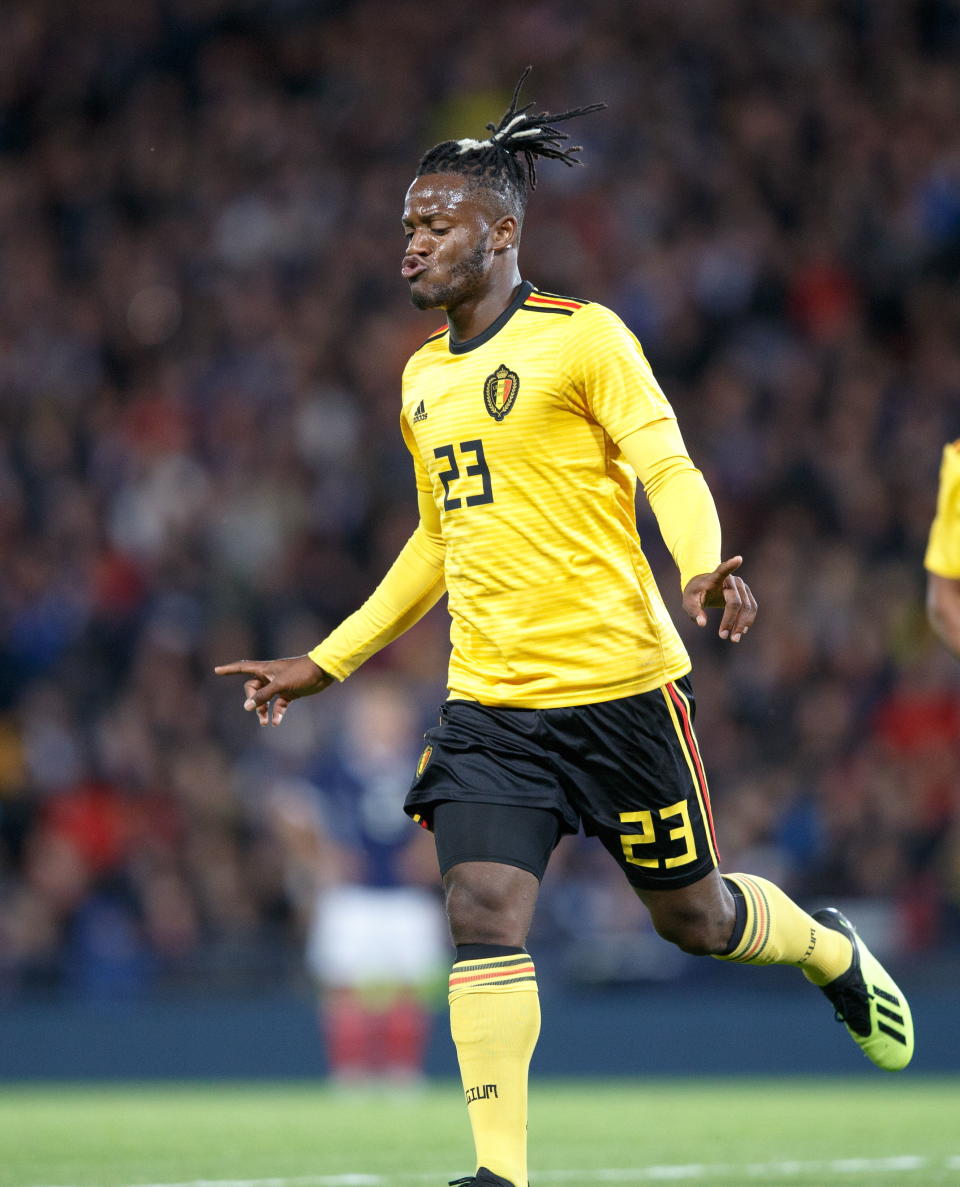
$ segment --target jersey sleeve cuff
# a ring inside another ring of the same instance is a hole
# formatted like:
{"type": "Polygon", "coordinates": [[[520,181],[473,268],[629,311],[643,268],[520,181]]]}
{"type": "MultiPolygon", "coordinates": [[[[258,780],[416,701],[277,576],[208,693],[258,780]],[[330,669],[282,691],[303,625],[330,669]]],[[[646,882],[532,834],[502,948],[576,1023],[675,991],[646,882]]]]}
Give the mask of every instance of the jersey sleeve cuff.
{"type": "Polygon", "coordinates": [[[307,653],[309,658],[320,668],[339,682],[343,682],[351,673],[352,669],[346,668],[324,653],[324,644],[320,643],[312,650],[307,653]]]}

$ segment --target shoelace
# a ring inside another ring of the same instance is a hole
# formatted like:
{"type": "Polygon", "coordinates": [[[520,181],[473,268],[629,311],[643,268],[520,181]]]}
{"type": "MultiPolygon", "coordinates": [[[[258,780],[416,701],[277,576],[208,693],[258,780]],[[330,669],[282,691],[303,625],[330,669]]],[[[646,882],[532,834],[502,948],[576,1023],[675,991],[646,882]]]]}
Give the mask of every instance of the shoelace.
{"type": "Polygon", "coordinates": [[[855,986],[848,986],[838,990],[830,997],[835,1008],[835,1018],[838,1022],[863,1025],[869,1026],[869,1011],[870,995],[866,989],[855,986]]]}

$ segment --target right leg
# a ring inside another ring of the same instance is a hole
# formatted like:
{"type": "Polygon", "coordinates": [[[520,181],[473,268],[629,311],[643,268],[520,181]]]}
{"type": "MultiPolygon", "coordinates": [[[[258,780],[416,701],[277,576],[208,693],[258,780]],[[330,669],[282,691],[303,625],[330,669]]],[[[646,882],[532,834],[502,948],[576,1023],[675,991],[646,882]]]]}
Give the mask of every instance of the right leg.
{"type": "Polygon", "coordinates": [[[538,895],[540,878],[560,832],[558,817],[544,809],[488,804],[448,802],[437,805],[433,818],[451,933],[457,952],[450,978],[450,1017],[476,1149],[477,1183],[527,1187],[526,1143],[528,1066],[540,1031],[540,1013],[535,968],[524,946],[538,895]]]}

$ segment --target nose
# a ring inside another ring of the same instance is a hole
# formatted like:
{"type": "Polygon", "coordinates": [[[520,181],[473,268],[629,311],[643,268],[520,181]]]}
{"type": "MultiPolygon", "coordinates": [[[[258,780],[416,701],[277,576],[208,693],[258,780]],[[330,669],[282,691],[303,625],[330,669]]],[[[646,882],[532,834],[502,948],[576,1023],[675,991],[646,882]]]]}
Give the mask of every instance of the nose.
{"type": "Polygon", "coordinates": [[[426,234],[420,229],[414,231],[406,247],[406,255],[424,255],[428,253],[428,247],[426,234]]]}

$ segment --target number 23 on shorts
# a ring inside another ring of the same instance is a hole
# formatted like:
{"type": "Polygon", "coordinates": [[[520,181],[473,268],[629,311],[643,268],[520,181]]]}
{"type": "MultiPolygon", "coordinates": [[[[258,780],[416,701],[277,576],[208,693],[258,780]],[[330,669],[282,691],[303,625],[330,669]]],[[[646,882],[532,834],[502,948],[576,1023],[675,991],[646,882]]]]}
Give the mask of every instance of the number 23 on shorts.
{"type": "Polygon", "coordinates": [[[638,833],[621,835],[621,842],[625,859],[631,864],[646,868],[673,868],[684,865],[697,859],[696,846],[686,800],[681,800],[673,804],[656,810],[658,821],[654,823],[654,812],[646,809],[619,813],[619,820],[625,824],[639,824],[641,829],[638,833]],[[683,851],[677,855],[665,858],[640,856],[642,846],[663,843],[665,823],[679,817],[679,824],[666,829],[666,837],[670,842],[683,842],[683,851]]]}

